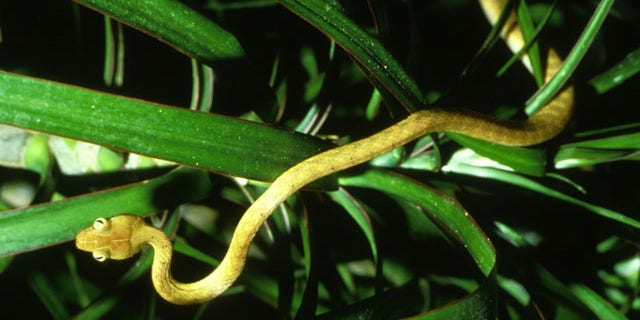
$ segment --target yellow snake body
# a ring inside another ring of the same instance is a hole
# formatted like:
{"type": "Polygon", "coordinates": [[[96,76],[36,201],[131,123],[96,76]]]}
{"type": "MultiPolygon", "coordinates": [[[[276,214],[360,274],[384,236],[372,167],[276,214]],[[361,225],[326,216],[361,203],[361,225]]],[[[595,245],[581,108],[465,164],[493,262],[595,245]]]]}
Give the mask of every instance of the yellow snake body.
{"type": "MultiPolygon", "coordinates": [[[[335,148],[311,157],[293,166],[276,179],[270,187],[252,204],[241,218],[235,231],[227,253],[221,263],[212,273],[200,280],[192,283],[182,283],[175,280],[170,273],[172,250],[171,242],[162,231],[149,226],[139,217],[131,215],[119,215],[109,219],[99,218],[92,226],[81,231],[76,238],[76,246],[82,250],[93,252],[95,258],[101,261],[107,258],[124,259],[138,252],[143,243],[151,244],[155,252],[152,270],[152,279],[158,293],[167,301],[178,304],[200,303],[215,298],[227,289],[238,277],[243,269],[249,248],[255,235],[263,223],[279,205],[292,194],[311,182],[335,172],[355,166],[422,136],[437,131],[454,132],[504,145],[534,145],[550,139],[562,131],[571,115],[573,106],[573,87],[567,86],[558,93],[554,99],[527,120],[522,122],[502,121],[471,111],[447,109],[430,109],[417,112],[388,128],[363,139],[335,148]]],[[[510,14],[503,29],[502,34],[512,50],[517,51],[523,46],[524,40],[514,14],[510,14]]],[[[481,4],[490,22],[495,23],[504,5],[504,0],[480,0],[481,4]]],[[[562,61],[554,50],[548,50],[546,62],[546,82],[556,73],[562,61]]],[[[523,60],[528,67],[528,59],[525,54],[523,60]]]]}

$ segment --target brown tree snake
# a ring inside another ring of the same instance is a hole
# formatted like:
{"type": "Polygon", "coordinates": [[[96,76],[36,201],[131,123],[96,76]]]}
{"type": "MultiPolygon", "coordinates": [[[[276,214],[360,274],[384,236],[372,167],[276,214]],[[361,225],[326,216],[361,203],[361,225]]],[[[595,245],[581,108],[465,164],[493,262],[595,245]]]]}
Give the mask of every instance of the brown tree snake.
{"type": "MultiPolygon", "coordinates": [[[[219,266],[204,278],[192,283],[181,283],[174,279],[170,272],[172,244],[162,231],[146,224],[141,217],[130,215],[119,215],[107,219],[99,218],[89,227],[79,232],[76,238],[76,244],[79,249],[92,252],[94,257],[100,261],[107,259],[125,259],[137,253],[143,244],[148,243],[154,248],[154,259],[151,273],[156,290],[167,301],[177,304],[191,304],[204,302],[215,298],[233,284],[243,270],[249,248],[255,235],[263,223],[280,204],[292,194],[311,182],[335,172],[355,166],[427,134],[438,131],[458,133],[499,144],[524,146],[537,144],[552,138],[562,131],[572,114],[574,95],[572,86],[566,86],[545,106],[525,121],[502,121],[471,111],[456,109],[439,109],[433,108],[416,112],[386,129],[360,140],[334,148],[311,157],[293,166],[276,179],[273,183],[247,210],[239,221],[227,253],[219,266]]],[[[524,44],[523,35],[513,12],[507,20],[501,34],[513,52],[517,52],[524,44]]],[[[495,24],[505,4],[506,0],[479,0],[490,23],[495,24]]],[[[563,62],[554,50],[549,49],[546,60],[545,81],[549,81],[563,62]]],[[[529,59],[525,54],[522,59],[526,66],[529,59]]]]}

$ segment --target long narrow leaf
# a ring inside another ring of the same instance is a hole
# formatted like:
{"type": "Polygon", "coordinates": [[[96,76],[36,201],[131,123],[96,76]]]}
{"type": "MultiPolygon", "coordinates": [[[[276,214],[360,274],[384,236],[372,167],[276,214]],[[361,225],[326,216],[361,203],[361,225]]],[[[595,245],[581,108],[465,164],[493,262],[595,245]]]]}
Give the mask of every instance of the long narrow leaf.
{"type": "Polygon", "coordinates": [[[0,256],[14,254],[56,244],[73,238],[79,230],[91,224],[97,217],[114,215],[120,213],[128,213],[141,215],[159,211],[168,207],[203,198],[209,194],[210,186],[208,175],[204,172],[183,168],[161,177],[122,187],[23,209],[0,213],[0,256]],[[171,199],[165,196],[171,193],[171,199]]]}
{"type": "Polygon", "coordinates": [[[589,288],[583,285],[574,285],[570,288],[576,295],[586,306],[590,308],[593,313],[596,314],[599,319],[609,319],[614,320],[621,319],[628,319],[613,307],[610,303],[600,296],[595,292],[589,288]]]}
{"type": "Polygon", "coordinates": [[[519,175],[514,173],[487,167],[473,166],[459,162],[450,162],[443,170],[452,172],[480,177],[487,179],[496,180],[511,184],[543,194],[584,208],[596,214],[615,221],[625,224],[634,228],[640,229],[640,221],[636,220],[625,215],[587,202],[565,194],[544,185],[536,181],[519,175]]]}
{"type": "Polygon", "coordinates": [[[601,27],[614,1],[612,0],[602,0],[599,4],[589,22],[572,50],[553,78],[548,82],[527,102],[527,106],[525,110],[527,114],[532,114],[543,106],[552,99],[555,94],[562,88],[587,52],[601,27]]]}
{"type": "Polygon", "coordinates": [[[448,230],[459,242],[465,246],[481,271],[488,276],[494,268],[496,258],[494,248],[484,233],[475,223],[458,202],[447,196],[414,180],[387,172],[370,170],[359,176],[340,178],[340,185],[345,186],[354,186],[374,189],[404,198],[420,206],[430,213],[431,217],[448,230]]]}
{"type": "Polygon", "coordinates": [[[165,106],[152,103],[13,74],[0,73],[0,123],[6,124],[94,143],[226,174],[261,180],[272,180],[292,165],[310,156],[328,148],[330,144],[310,136],[274,128],[263,124],[165,106]]]}
{"type": "Polygon", "coordinates": [[[397,61],[384,47],[381,43],[346,16],[336,5],[324,0],[279,0],[284,6],[310,23],[336,42],[342,47],[379,81],[380,86],[378,90],[384,90],[390,92],[407,110],[416,110],[424,105],[424,98],[417,85],[397,61]]]}
{"type": "Polygon", "coordinates": [[[235,37],[230,33],[200,14],[179,1],[169,0],[138,0],[134,1],[122,0],[76,0],[77,2],[113,17],[147,33],[173,46],[178,50],[196,59],[208,62],[224,59],[238,58],[244,56],[244,51],[235,37]]]}
{"type": "Polygon", "coordinates": [[[495,306],[496,286],[497,281],[495,271],[496,254],[492,244],[484,233],[470,216],[456,201],[441,193],[418,182],[405,177],[381,171],[370,170],[361,175],[339,179],[341,185],[363,187],[377,190],[403,198],[425,209],[435,221],[449,231],[459,243],[463,244],[475,261],[478,267],[487,278],[477,290],[465,297],[419,317],[421,319],[457,319],[470,314],[477,315],[477,319],[494,318],[496,313],[495,306]]]}

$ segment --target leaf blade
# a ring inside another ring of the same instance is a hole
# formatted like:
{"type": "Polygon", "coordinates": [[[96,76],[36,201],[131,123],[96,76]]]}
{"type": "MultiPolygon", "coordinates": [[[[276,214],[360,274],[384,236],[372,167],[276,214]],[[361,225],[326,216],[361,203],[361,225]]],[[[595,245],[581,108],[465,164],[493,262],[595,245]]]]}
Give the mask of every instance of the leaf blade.
{"type": "Polygon", "coordinates": [[[160,177],[122,187],[71,198],[64,200],[6,212],[0,213],[0,256],[11,255],[22,252],[34,250],[73,239],[79,230],[89,225],[98,217],[124,212],[139,215],[155,212],[185,202],[199,199],[207,196],[211,188],[208,176],[205,172],[187,168],[182,168],[160,177]],[[166,191],[171,193],[171,199],[165,195],[166,191]],[[161,202],[167,200],[171,202],[161,202]]]}
{"type": "Polygon", "coordinates": [[[192,57],[209,63],[217,60],[238,58],[244,56],[244,51],[238,41],[233,35],[199,13],[177,1],[167,0],[141,0],[137,1],[117,0],[108,1],[94,0],[75,0],[79,3],[117,19],[145,32],[171,45],[178,50],[192,57]]]}
{"type": "MultiPolygon", "coordinates": [[[[310,136],[279,129],[258,123],[212,114],[207,114],[99,92],[39,79],[0,72],[0,123],[90,142],[114,148],[183,164],[216,172],[258,180],[272,180],[292,165],[312,155],[328,149],[331,144],[310,136]]],[[[313,186],[324,186],[322,182],[313,186]]]]}

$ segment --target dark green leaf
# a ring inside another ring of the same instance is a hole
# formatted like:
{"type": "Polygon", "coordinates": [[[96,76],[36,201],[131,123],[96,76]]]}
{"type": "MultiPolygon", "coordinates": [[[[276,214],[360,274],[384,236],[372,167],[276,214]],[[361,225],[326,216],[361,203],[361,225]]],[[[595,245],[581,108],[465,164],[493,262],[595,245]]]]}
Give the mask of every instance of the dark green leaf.
{"type": "Polygon", "coordinates": [[[625,224],[634,228],[640,229],[640,221],[639,221],[628,216],[600,206],[595,205],[568,195],[548,187],[534,180],[518,175],[514,173],[488,167],[474,166],[463,163],[451,163],[447,166],[447,170],[457,173],[470,175],[487,179],[496,180],[515,185],[582,207],[596,214],[615,221],[625,224]]]}
{"type": "Polygon", "coordinates": [[[614,1],[612,0],[601,0],[589,22],[578,40],[566,59],[553,78],[549,81],[527,102],[526,113],[530,115],[542,107],[555,96],[566,83],[587,52],[601,27],[614,1]]]}
{"type": "Polygon", "coordinates": [[[138,0],[134,1],[122,0],[112,0],[108,1],[96,0],[75,0],[81,4],[87,6],[143,31],[173,46],[178,50],[199,60],[210,63],[217,60],[238,58],[244,56],[244,51],[234,36],[213,22],[187,6],[178,1],[172,0],[138,0]]]}
{"type": "Polygon", "coordinates": [[[449,233],[467,249],[479,268],[485,275],[489,275],[495,266],[495,254],[493,246],[483,232],[457,201],[423,184],[405,177],[382,171],[370,170],[358,176],[340,178],[340,184],[344,186],[354,186],[374,189],[403,198],[416,204],[423,208],[429,213],[430,217],[446,228],[449,233]]]}
{"type": "Polygon", "coordinates": [[[598,93],[603,94],[623,83],[631,77],[640,72],[640,47],[630,53],[617,64],[606,71],[592,78],[589,82],[596,90],[598,93]]]}
{"type": "Polygon", "coordinates": [[[84,89],[12,74],[0,73],[0,123],[67,137],[192,166],[231,175],[261,180],[272,180],[292,165],[331,146],[330,144],[313,137],[278,129],[258,123],[211,114],[190,111],[84,89]]]}
{"type": "Polygon", "coordinates": [[[342,206],[354,220],[358,225],[367,239],[371,251],[374,264],[377,263],[378,255],[377,246],[371,223],[366,211],[359,202],[343,189],[329,193],[331,199],[342,206]]]}
{"type": "Polygon", "coordinates": [[[582,302],[592,310],[594,314],[596,314],[599,319],[609,319],[614,320],[618,319],[622,320],[627,318],[617,310],[608,302],[591,289],[583,285],[572,285],[571,289],[582,302]]]}
{"type": "Polygon", "coordinates": [[[380,85],[377,90],[390,92],[407,110],[418,110],[426,103],[417,85],[396,60],[384,47],[380,42],[346,16],[341,8],[324,0],[280,0],[284,6],[310,23],[333,40],[342,47],[379,81],[380,85]]]}
{"type": "Polygon", "coordinates": [[[462,145],[471,149],[481,155],[496,161],[511,168],[515,171],[534,176],[540,176],[544,175],[546,168],[546,153],[543,149],[521,148],[505,146],[453,133],[447,133],[451,138],[462,145]]]}
{"type": "Polygon", "coordinates": [[[208,176],[205,172],[184,168],[158,178],[122,187],[22,209],[0,213],[0,256],[14,254],[56,244],[74,238],[77,232],[88,226],[98,217],[114,215],[120,213],[128,213],[140,215],[156,212],[181,203],[195,200],[208,196],[210,189],[210,184],[208,176]],[[171,193],[171,198],[166,197],[171,193]]]}

